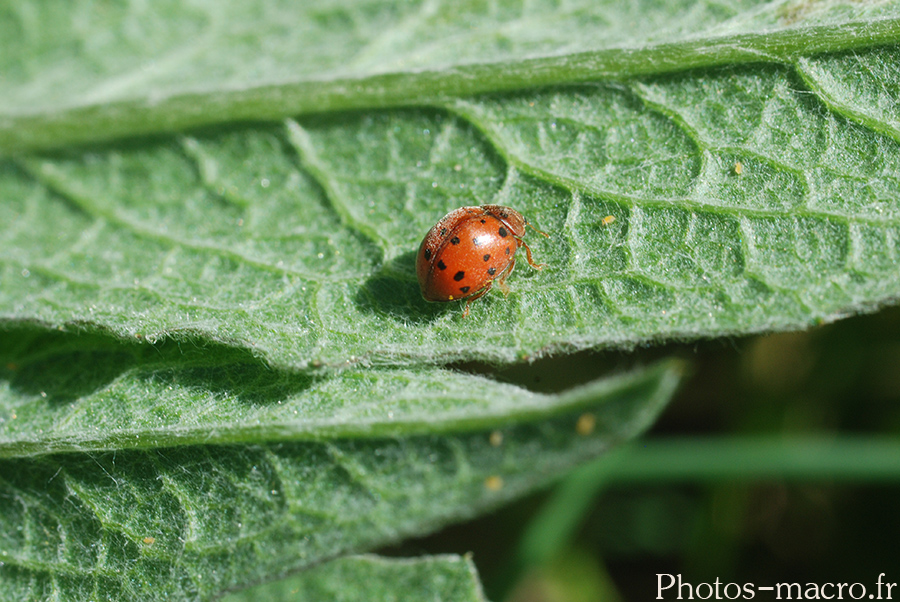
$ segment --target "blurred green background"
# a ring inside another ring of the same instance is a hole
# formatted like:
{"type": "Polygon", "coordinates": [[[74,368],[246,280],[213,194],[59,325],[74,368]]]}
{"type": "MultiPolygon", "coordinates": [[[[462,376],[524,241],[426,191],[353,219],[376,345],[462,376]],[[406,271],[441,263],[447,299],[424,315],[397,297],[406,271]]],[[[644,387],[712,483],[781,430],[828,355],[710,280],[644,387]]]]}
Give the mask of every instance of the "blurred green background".
{"type": "MultiPolygon", "coordinates": [[[[638,601],[655,599],[657,573],[679,574],[693,584],[715,581],[772,585],[779,582],[860,582],[872,589],[879,572],[886,572],[886,581],[900,582],[898,547],[900,538],[900,308],[889,309],[800,332],[654,347],[619,353],[586,353],[505,369],[498,377],[540,391],[559,391],[603,374],[672,354],[690,359],[694,372],[652,431],[636,443],[562,478],[555,487],[483,517],[382,552],[401,556],[440,552],[472,553],[490,600],[524,602],[638,601]]],[[[459,369],[491,374],[491,367],[467,364],[459,369]]],[[[773,592],[757,592],[757,599],[776,599],[773,592]]]]}

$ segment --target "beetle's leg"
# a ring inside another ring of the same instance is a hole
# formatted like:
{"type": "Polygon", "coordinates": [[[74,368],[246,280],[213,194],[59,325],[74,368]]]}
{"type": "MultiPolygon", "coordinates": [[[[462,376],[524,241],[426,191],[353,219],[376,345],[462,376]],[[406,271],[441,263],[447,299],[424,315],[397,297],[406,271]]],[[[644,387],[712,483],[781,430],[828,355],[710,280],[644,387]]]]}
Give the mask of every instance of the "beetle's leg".
{"type": "Polygon", "coordinates": [[[525,221],[526,225],[530,227],[536,232],[549,239],[550,235],[544,232],[539,230],[535,227],[529,222],[528,223],[527,218],[525,221]]]}
{"type": "Polygon", "coordinates": [[[467,298],[467,301],[463,315],[463,319],[469,316],[469,309],[472,302],[481,297],[488,292],[491,288],[493,282],[489,282],[485,287],[471,296],[467,298]]]}
{"type": "Polygon", "coordinates": [[[506,282],[505,277],[497,282],[499,288],[505,297],[507,297],[509,293],[510,290],[506,282]]]}
{"type": "Polygon", "coordinates": [[[509,295],[509,288],[506,282],[507,278],[512,272],[514,268],[515,264],[515,256],[513,258],[504,270],[495,280],[498,286],[503,293],[505,297],[509,295]]]}
{"type": "Polygon", "coordinates": [[[529,246],[521,239],[517,239],[520,246],[525,248],[527,260],[529,264],[532,268],[540,270],[547,266],[545,264],[535,264],[533,260],[532,254],[529,246]]]}

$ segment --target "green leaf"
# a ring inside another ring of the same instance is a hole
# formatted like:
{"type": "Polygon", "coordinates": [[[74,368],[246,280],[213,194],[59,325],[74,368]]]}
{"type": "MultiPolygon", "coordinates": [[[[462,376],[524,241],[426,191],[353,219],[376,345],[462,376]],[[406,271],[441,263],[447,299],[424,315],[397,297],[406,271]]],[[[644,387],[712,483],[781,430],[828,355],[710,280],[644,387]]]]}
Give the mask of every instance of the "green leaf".
{"type": "Polygon", "coordinates": [[[281,366],[400,364],[467,359],[511,361],[557,350],[802,327],[893,300],[900,288],[897,266],[900,142],[826,110],[784,66],[757,67],[641,80],[627,86],[593,85],[455,101],[447,112],[410,111],[346,116],[251,129],[67,156],[20,159],[0,171],[5,255],[0,303],[5,319],[109,331],[123,338],[202,338],[245,346],[281,366]],[[423,303],[413,273],[414,253],[424,232],[450,207],[496,201],[516,207],[554,237],[533,242],[534,255],[551,266],[539,274],[523,266],[512,278],[509,299],[491,293],[465,321],[456,307],[423,303]]]}
{"type": "MultiPolygon", "coordinates": [[[[33,443],[6,442],[0,472],[0,600],[83,599],[162,600],[210,599],[222,592],[309,567],[350,552],[371,549],[488,510],[549,482],[568,468],[634,436],[649,425],[671,395],[680,375],[679,365],[669,363],[557,395],[534,395],[521,389],[447,371],[343,373],[321,388],[302,375],[293,397],[284,394],[288,377],[246,379],[246,371],[236,371],[233,384],[226,370],[127,370],[96,392],[69,404],[42,391],[29,393],[28,388],[40,382],[39,370],[8,381],[2,399],[4,425],[29,422],[33,443]],[[173,448],[181,429],[184,441],[206,440],[173,448]],[[31,455],[66,448],[70,454],[31,455]],[[402,407],[417,396],[417,408],[402,407]],[[398,394],[408,387],[410,398],[398,394]]],[[[49,358],[41,363],[65,362],[67,358],[49,358]]]]}
{"type": "Polygon", "coordinates": [[[540,394],[486,378],[446,369],[420,368],[349,369],[342,372],[313,375],[278,370],[227,347],[208,346],[192,350],[176,346],[122,346],[109,337],[58,335],[24,329],[0,335],[0,378],[0,459],[51,453],[149,449],[179,445],[299,441],[362,440],[444,434],[488,430],[588,411],[602,399],[617,399],[620,403],[604,402],[608,423],[601,420],[597,429],[611,433],[624,428],[630,434],[645,427],[648,417],[637,409],[642,405],[651,414],[674,390],[682,367],[673,361],[553,395],[540,394]]]}
{"type": "Polygon", "coordinates": [[[566,393],[544,396],[440,367],[456,360],[504,363],[584,349],[805,327],[892,302],[900,296],[899,4],[784,2],[565,3],[315,2],[59,2],[27,0],[0,7],[0,356],[0,552],[2,596],[12,599],[201,599],[430,529],[513,498],[646,426],[673,388],[678,368],[664,365],[566,393]],[[521,266],[511,277],[508,299],[492,291],[463,319],[460,306],[424,303],[414,275],[415,252],[428,227],[457,205],[510,204],[553,237],[527,239],[544,271],[521,266]],[[574,420],[585,411],[601,418],[594,436],[573,437],[574,420]],[[497,428],[505,434],[500,449],[488,443],[497,428]]]}
{"type": "MultiPolygon", "coordinates": [[[[889,4],[843,10],[777,9],[683,12],[673,5],[646,11],[649,22],[681,24],[652,35],[673,41],[646,47],[662,76],[614,80],[605,68],[554,69],[554,77],[519,83],[515,92],[473,97],[463,88],[433,97],[430,78],[460,73],[426,62],[405,70],[404,103],[432,107],[327,116],[53,155],[25,157],[0,165],[4,255],[0,315],[4,319],[111,332],[124,338],[194,338],[245,346],[278,365],[297,368],[478,359],[508,362],[549,352],[656,340],[797,328],[830,320],[896,299],[900,282],[897,260],[900,139],[898,135],[896,46],[855,49],[853,53],[812,54],[900,38],[896,15],[889,4]],[[540,274],[519,268],[508,301],[490,294],[470,320],[461,320],[455,308],[424,304],[413,276],[414,251],[427,228],[452,207],[487,202],[512,204],[554,237],[533,242],[535,254],[551,267],[540,274]],[[752,31],[765,31],[767,65],[732,57],[730,67],[673,73],[696,64],[681,55],[695,51],[697,39],[729,49],[752,31]],[[604,83],[522,90],[527,85],[583,80],[588,73],[604,83]]],[[[236,47],[232,69],[256,74],[243,84],[262,94],[262,80],[285,78],[286,62],[322,36],[331,40],[309,55],[322,58],[315,87],[334,85],[335,77],[377,78],[391,58],[348,66],[347,55],[380,43],[348,44],[348,29],[326,18],[319,35],[285,46],[266,70],[236,47]]],[[[178,70],[164,95],[147,79],[130,96],[155,93],[176,99],[185,80],[225,88],[225,74],[184,79],[178,70]]],[[[224,88],[189,100],[234,108],[218,120],[269,117],[267,109],[245,116],[224,88]]],[[[112,98],[90,105],[118,123],[129,121],[122,87],[112,98]]],[[[18,48],[8,58],[22,79],[14,97],[31,100],[35,84],[18,48]]],[[[521,64],[487,40],[481,49],[504,69],[521,64]]],[[[41,108],[42,114],[69,121],[69,100],[41,108]]],[[[627,54],[622,46],[598,47],[579,36],[582,52],[627,54]]],[[[466,75],[489,89],[501,89],[490,70],[466,75]]],[[[460,41],[438,25],[433,49],[460,41]]],[[[648,30],[634,27],[613,39],[639,43],[648,30]]],[[[386,19],[405,23],[403,10],[372,5],[386,19]]],[[[141,112],[140,122],[157,134],[170,127],[141,112]]],[[[55,126],[29,123],[26,129],[59,139],[55,126]]],[[[210,41],[232,39],[226,27],[210,29],[210,41]]],[[[10,132],[18,129],[22,105],[10,108],[10,132]]],[[[130,64],[126,57],[109,58],[111,73],[130,64]]],[[[295,83],[264,88],[281,99],[295,83]]],[[[293,112],[341,106],[294,103],[293,112]]],[[[266,16],[269,29],[282,30],[277,11],[266,16]]],[[[585,20],[583,10],[558,21],[585,20]]],[[[188,108],[167,107],[174,120],[188,108]]],[[[99,141],[109,132],[91,122],[99,141]]],[[[301,69],[293,78],[315,78],[301,69]]]]}
{"type": "Polygon", "coordinates": [[[275,602],[310,601],[337,602],[365,600],[387,600],[417,602],[424,600],[463,602],[485,602],[475,567],[470,558],[447,555],[405,560],[391,559],[374,556],[355,556],[338,559],[304,573],[276,582],[253,588],[222,598],[222,602],[252,602],[256,600],[275,602]]]}
{"type": "Polygon", "coordinates": [[[392,106],[419,106],[477,93],[677,71],[690,68],[764,61],[788,62],[802,56],[896,43],[900,26],[897,2],[847,4],[794,1],[775,4],[749,0],[728,3],[644,0],[630,3],[559,2],[440,3],[361,1],[307,3],[155,3],[153,8],[129,5],[57,4],[49,0],[32,0],[1,9],[0,69],[8,83],[0,107],[0,150],[54,146],[238,120],[276,119],[303,113],[392,106]]]}

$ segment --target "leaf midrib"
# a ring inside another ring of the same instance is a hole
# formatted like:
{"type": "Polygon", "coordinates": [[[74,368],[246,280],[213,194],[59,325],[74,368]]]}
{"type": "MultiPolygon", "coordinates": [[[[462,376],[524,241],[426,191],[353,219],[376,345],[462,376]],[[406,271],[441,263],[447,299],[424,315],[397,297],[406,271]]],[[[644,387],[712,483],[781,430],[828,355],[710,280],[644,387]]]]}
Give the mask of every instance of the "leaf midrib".
{"type": "MultiPolygon", "coordinates": [[[[521,397],[514,406],[495,405],[483,408],[462,407],[453,409],[452,403],[458,401],[452,394],[444,400],[451,409],[426,413],[412,413],[400,416],[351,416],[347,418],[317,416],[293,419],[275,415],[271,422],[260,424],[258,420],[263,413],[246,423],[227,415],[222,423],[204,421],[188,425],[165,424],[157,428],[129,428],[107,427],[98,435],[91,433],[54,433],[55,427],[40,437],[29,431],[19,436],[0,438],[0,458],[11,458],[59,453],[78,453],[130,449],[139,450],[181,445],[200,444],[204,445],[290,441],[318,442],[339,439],[363,439],[422,436],[439,434],[454,435],[491,429],[502,423],[505,427],[548,419],[595,408],[600,398],[636,394],[649,388],[648,397],[659,399],[670,395],[677,386],[684,368],[680,362],[669,359],[644,371],[620,374],[555,396],[521,392],[521,397]]],[[[126,371],[120,380],[137,373],[140,369],[126,371]]]]}
{"type": "Polygon", "coordinates": [[[61,108],[57,111],[0,116],[0,155],[64,147],[73,144],[97,143],[123,137],[182,130],[215,124],[252,120],[267,121],[307,114],[371,108],[442,105],[451,99],[487,93],[584,82],[622,79],[683,71],[695,68],[750,63],[789,63],[806,56],[888,44],[900,40],[900,16],[808,27],[796,27],[752,33],[691,38],[677,42],[665,42],[639,47],[619,47],[572,54],[454,66],[442,69],[378,74],[364,77],[312,80],[259,85],[243,89],[200,91],[188,91],[161,99],[156,97],[61,108]]]}

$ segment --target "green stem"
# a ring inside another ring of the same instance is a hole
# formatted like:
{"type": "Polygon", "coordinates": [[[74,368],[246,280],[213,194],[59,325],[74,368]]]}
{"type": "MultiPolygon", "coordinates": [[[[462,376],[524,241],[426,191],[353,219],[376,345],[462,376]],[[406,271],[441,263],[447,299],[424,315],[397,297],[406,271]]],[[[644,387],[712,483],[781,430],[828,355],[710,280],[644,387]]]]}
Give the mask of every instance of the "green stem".
{"type": "Polygon", "coordinates": [[[562,481],[529,525],[519,548],[520,562],[526,566],[541,564],[568,544],[574,532],[602,490],[621,483],[701,482],[728,480],[786,479],[795,481],[826,480],[850,482],[895,482],[900,480],[900,439],[884,437],[846,436],[831,438],[801,435],[797,436],[778,436],[652,439],[631,443],[573,471],[562,481]]]}

